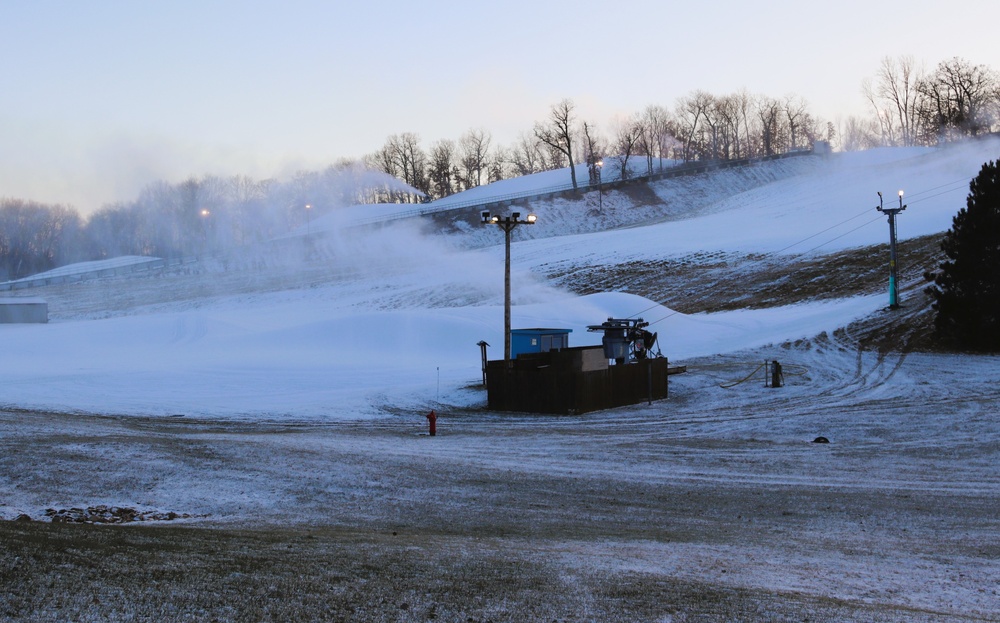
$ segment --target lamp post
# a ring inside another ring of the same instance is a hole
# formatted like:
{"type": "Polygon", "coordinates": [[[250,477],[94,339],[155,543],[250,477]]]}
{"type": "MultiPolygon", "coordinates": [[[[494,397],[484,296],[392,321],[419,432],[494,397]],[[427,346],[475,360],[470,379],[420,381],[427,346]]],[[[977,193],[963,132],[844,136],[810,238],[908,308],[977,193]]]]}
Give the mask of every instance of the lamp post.
{"type": "Polygon", "coordinates": [[[311,236],[311,211],[312,205],[307,203],[305,206],[305,208],[307,219],[307,238],[311,236]]]}
{"type": "Polygon", "coordinates": [[[882,195],[879,191],[880,205],[875,207],[878,211],[887,214],[890,231],[890,266],[889,289],[889,308],[894,310],[899,308],[898,295],[897,262],[895,216],[907,208],[902,202],[904,191],[898,190],[899,208],[884,208],[882,195]]]}
{"type": "Polygon", "coordinates": [[[505,369],[509,369],[511,365],[511,296],[510,273],[510,243],[512,230],[517,226],[523,224],[534,224],[537,218],[535,214],[530,214],[523,220],[519,219],[521,215],[518,211],[504,217],[492,215],[487,211],[483,211],[482,216],[482,224],[495,224],[505,231],[505,267],[504,284],[505,290],[504,313],[504,353],[505,369]]]}
{"type": "Polygon", "coordinates": [[[200,215],[202,219],[203,239],[203,253],[207,253],[208,243],[208,231],[209,223],[208,219],[211,213],[209,209],[205,208],[200,210],[200,215]]]}
{"type": "Polygon", "coordinates": [[[597,177],[597,181],[599,192],[599,213],[602,213],[603,209],[603,188],[601,182],[601,175],[603,164],[603,160],[598,160],[595,164],[596,173],[597,177]]]}

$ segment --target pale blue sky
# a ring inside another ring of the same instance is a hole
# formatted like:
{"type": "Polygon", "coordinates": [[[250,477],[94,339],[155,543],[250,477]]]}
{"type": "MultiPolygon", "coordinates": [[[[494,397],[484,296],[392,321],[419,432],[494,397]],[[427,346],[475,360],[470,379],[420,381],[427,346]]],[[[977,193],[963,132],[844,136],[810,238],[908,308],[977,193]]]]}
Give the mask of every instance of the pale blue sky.
{"type": "Polygon", "coordinates": [[[358,157],[381,146],[388,134],[410,131],[420,135],[425,146],[475,127],[491,131],[496,142],[510,143],[546,115],[549,105],[567,96],[576,102],[581,116],[607,129],[616,115],[627,115],[653,103],[673,108],[676,99],[698,88],[720,95],[743,88],[778,97],[793,93],[806,98],[812,111],[827,120],[867,113],[860,89],[862,80],[875,74],[882,57],[910,54],[930,67],[954,55],[1000,70],[1000,46],[996,42],[1000,1],[966,0],[947,3],[918,0],[845,0],[838,2],[669,1],[517,0],[489,2],[357,0],[353,2],[174,0],[170,2],[0,1],[0,196],[70,203],[86,214],[108,201],[130,199],[148,182],[209,174],[284,177],[300,168],[319,168],[341,157],[358,157]]]}

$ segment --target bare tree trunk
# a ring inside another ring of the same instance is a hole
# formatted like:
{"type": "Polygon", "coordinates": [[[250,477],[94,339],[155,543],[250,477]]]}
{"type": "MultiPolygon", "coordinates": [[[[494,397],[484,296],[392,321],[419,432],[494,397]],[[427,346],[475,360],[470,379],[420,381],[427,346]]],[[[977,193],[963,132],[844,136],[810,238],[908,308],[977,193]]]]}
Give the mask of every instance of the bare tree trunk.
{"type": "Polygon", "coordinates": [[[549,122],[545,124],[536,123],[534,129],[535,136],[542,142],[566,156],[570,169],[572,184],[575,191],[578,187],[573,156],[573,115],[574,105],[571,100],[565,99],[551,107],[549,122]]]}

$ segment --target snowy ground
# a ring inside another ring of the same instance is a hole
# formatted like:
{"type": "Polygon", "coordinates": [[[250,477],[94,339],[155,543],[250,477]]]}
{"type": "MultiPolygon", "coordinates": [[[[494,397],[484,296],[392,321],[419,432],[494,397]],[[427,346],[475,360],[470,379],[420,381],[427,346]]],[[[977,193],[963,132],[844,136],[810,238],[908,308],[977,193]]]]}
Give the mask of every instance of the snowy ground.
{"type": "MultiPolygon", "coordinates": [[[[536,562],[572,596],[545,611],[548,619],[607,620],[598,614],[632,612],[641,620],[759,620],[1000,620],[1000,442],[995,415],[1000,360],[994,357],[860,352],[846,329],[855,320],[892,322],[881,294],[766,309],[684,315],[635,295],[614,292],[576,298],[535,276],[553,269],[666,257],[719,259],[717,253],[796,254],[876,244],[888,236],[884,218],[873,210],[878,189],[892,201],[899,186],[915,199],[900,219],[902,237],[943,231],[963,202],[968,182],[998,146],[982,142],[970,149],[889,150],[793,164],[705,185],[691,179],[654,185],[660,208],[622,193],[608,195],[601,215],[589,199],[532,206],[544,223],[514,244],[514,325],[572,327],[571,345],[600,342],[584,328],[610,317],[643,315],[661,335],[663,353],[690,370],[673,378],[669,400],[603,413],[561,418],[487,413],[480,378],[477,341],[502,345],[502,248],[489,228],[441,236],[407,221],[373,231],[353,229],[317,243],[306,261],[271,257],[266,265],[203,266],[196,272],[100,280],[31,290],[50,302],[50,324],[0,326],[4,350],[0,421],[0,518],[42,517],[47,508],[119,505],[194,515],[186,524],[214,529],[258,526],[359,531],[378,542],[387,534],[405,535],[419,552],[425,539],[485,560],[507,550],[536,562]],[[722,612],[690,599],[649,603],[603,594],[587,578],[637,589],[642,582],[690,582],[704,589],[752,593],[761,612],[731,598],[722,612]],[[787,387],[765,390],[758,367],[767,358],[785,364],[787,387]],[[438,438],[421,436],[431,407],[440,413],[438,438]],[[559,235],[556,223],[576,223],[577,235],[559,235]],[[598,233],[602,218],[619,229],[598,233]],[[651,225],[636,228],[638,210],[651,225]]],[[[85,602],[60,610],[42,596],[8,602],[0,618],[32,620],[20,608],[45,606],[88,621],[85,602]]],[[[505,619],[496,602],[478,605],[453,602],[448,620],[505,619]]],[[[529,597],[519,592],[506,607],[524,620],[529,597]]],[[[405,613],[361,620],[422,620],[411,602],[405,613]]]]}

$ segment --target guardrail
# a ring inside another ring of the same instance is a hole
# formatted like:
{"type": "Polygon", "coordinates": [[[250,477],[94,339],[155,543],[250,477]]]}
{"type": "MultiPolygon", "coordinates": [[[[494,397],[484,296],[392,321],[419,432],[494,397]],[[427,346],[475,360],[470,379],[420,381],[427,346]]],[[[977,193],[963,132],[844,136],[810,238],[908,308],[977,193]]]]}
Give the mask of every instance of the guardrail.
{"type": "Polygon", "coordinates": [[[0,291],[12,291],[65,283],[74,283],[89,279],[111,276],[118,276],[161,269],[195,261],[178,258],[169,259],[151,258],[146,262],[137,262],[129,264],[84,270],[76,273],[34,276],[0,283],[0,291]]]}

